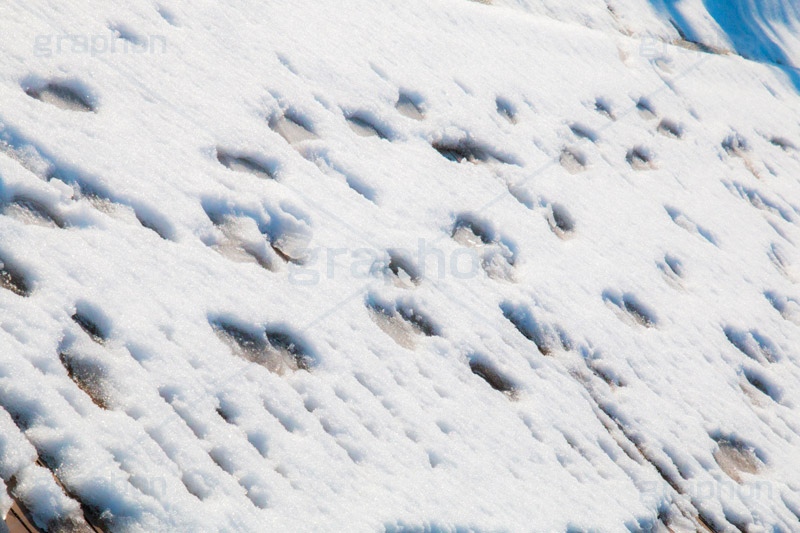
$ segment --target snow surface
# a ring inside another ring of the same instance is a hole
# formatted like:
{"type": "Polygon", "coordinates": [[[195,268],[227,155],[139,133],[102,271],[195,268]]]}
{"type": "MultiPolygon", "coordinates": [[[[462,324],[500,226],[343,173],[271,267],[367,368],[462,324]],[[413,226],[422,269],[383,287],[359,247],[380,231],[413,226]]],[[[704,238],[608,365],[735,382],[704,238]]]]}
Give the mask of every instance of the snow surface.
{"type": "Polygon", "coordinates": [[[800,531],[800,78],[800,17],[794,0],[583,0],[498,0],[187,1],[9,0],[0,7],[0,510],[20,507],[44,530],[165,531],[800,531]]]}

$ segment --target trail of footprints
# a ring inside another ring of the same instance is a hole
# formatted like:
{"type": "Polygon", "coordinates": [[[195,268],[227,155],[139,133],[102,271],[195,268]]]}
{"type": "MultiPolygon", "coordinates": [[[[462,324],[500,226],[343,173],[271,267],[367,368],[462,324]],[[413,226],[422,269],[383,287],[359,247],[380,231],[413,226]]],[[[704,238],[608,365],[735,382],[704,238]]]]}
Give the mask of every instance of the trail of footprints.
{"type": "MultiPolygon", "coordinates": [[[[277,374],[313,369],[314,359],[305,344],[288,332],[269,328],[257,328],[219,319],[211,319],[210,325],[236,356],[260,365],[277,374]]],[[[416,309],[400,302],[388,304],[372,299],[367,304],[376,323],[401,346],[414,348],[414,337],[438,335],[438,329],[431,320],[416,309]]],[[[527,306],[504,302],[499,310],[523,337],[534,344],[539,354],[551,356],[557,353],[568,353],[574,349],[573,344],[562,330],[537,320],[527,306]]],[[[59,356],[70,378],[100,408],[109,409],[113,404],[105,387],[101,361],[68,349],[61,352],[59,356]]],[[[763,468],[763,462],[754,448],[732,437],[720,435],[713,437],[719,445],[713,455],[720,468],[738,483],[742,474],[758,474],[763,468]]],[[[476,354],[467,358],[470,371],[493,389],[515,401],[522,392],[512,380],[487,359],[476,354]]],[[[209,451],[209,457],[222,469],[241,483],[246,493],[258,508],[267,508],[267,489],[244,479],[238,467],[228,462],[229,454],[217,446],[209,451]]],[[[609,412],[605,401],[592,392],[599,410],[622,431],[622,445],[631,442],[638,451],[679,494],[684,494],[681,486],[639,442],[637,438],[627,434],[619,415],[609,412]]],[[[727,328],[726,334],[734,345],[751,358],[770,363],[775,360],[774,348],[754,331],[746,334],[727,328]]],[[[110,332],[88,313],[78,310],[70,317],[85,335],[101,347],[107,342],[110,332]]],[[[635,322],[647,326],[655,322],[630,295],[612,295],[607,296],[632,316],[635,322]]],[[[69,531],[90,531],[89,527],[105,528],[99,517],[102,510],[84,510],[86,518],[62,517],[69,525],[69,531]]],[[[584,367],[611,387],[625,385],[594,361],[586,359],[584,367]]],[[[205,485],[186,473],[183,481],[188,490],[203,500],[210,495],[205,485]]],[[[205,437],[192,423],[192,415],[168,396],[164,398],[175,410],[200,439],[205,437]]],[[[392,258],[386,268],[393,276],[405,271],[404,280],[412,279],[405,269],[414,270],[401,259],[392,258]]],[[[262,439],[251,431],[246,439],[263,458],[265,452],[262,439]]],[[[297,423],[268,408],[288,431],[294,431],[297,423]]],[[[713,530],[723,527],[699,512],[693,517],[713,530]]],[[[236,418],[224,404],[218,412],[227,424],[236,424],[236,418]]],[[[770,390],[762,378],[749,376],[751,383],[764,392],[770,390]]],[[[677,518],[668,513],[661,518],[666,525],[677,518]]],[[[21,429],[29,427],[31,421],[17,419],[21,429]]],[[[352,449],[347,453],[357,462],[360,454],[352,449]]],[[[48,468],[57,473],[57,464],[44,462],[48,468]]],[[[578,372],[575,377],[582,384],[587,379],[578,372]]]]}
{"type": "MultiPolygon", "coordinates": [[[[209,326],[234,355],[278,375],[315,370],[316,356],[303,340],[285,329],[252,325],[228,318],[209,318],[209,326]]],[[[293,232],[270,234],[267,223],[243,209],[210,207],[205,210],[220,234],[210,245],[233,260],[254,261],[269,270],[275,270],[275,256],[289,262],[302,262],[302,244],[298,246],[293,232]]],[[[484,220],[467,213],[457,216],[449,234],[457,244],[478,251],[482,270],[493,280],[515,281],[516,247],[484,220]]],[[[370,293],[364,303],[372,321],[401,347],[414,350],[423,338],[441,335],[439,326],[422,311],[402,298],[388,301],[370,293]]],[[[585,368],[571,373],[593,397],[604,425],[625,450],[631,445],[681,495],[680,483],[667,473],[601,398],[591,380],[598,379],[611,388],[625,384],[596,361],[580,355],[585,368]]],[[[728,341],[758,366],[742,366],[747,383],[776,402],[780,402],[780,388],[762,368],[782,358],[774,344],[754,330],[744,332],[728,325],[722,329],[728,341]]],[[[528,306],[504,301],[498,311],[543,356],[572,353],[576,348],[563,330],[536,319],[528,306]]],[[[57,355],[69,378],[101,409],[113,409],[113,390],[108,388],[102,361],[68,346],[57,355]]],[[[717,446],[713,459],[732,480],[742,482],[742,474],[757,475],[765,465],[756,448],[731,436],[713,435],[717,446]]],[[[75,84],[50,81],[28,86],[25,91],[30,97],[66,111],[97,113],[96,99],[75,84]]],[[[435,140],[430,146],[446,159],[456,163],[519,164],[512,155],[501,153],[480,141],[469,138],[435,140]]],[[[48,204],[21,193],[0,205],[0,214],[30,224],[53,228],[69,228],[69,220],[48,204]]],[[[657,314],[633,294],[608,289],[600,297],[619,319],[633,326],[658,327],[657,314]]],[[[288,109],[269,118],[268,126],[288,143],[303,152],[305,143],[321,139],[312,123],[296,110],[288,109]]],[[[41,155],[31,142],[2,142],[2,151],[45,180],[75,174],[41,155]],[[25,151],[37,154],[35,158],[19,156],[25,151]]],[[[250,174],[260,179],[276,180],[278,164],[256,154],[216,148],[216,162],[233,172],[250,174]]],[[[525,392],[487,357],[472,353],[467,359],[468,370],[496,391],[515,401],[525,392]]],[[[59,482],[56,464],[40,460],[38,465],[54,472],[54,481],[83,507],[83,516],[58,517],[58,525],[46,524],[45,530],[74,531],[105,531],[98,509],[91,510],[59,482]]],[[[401,254],[391,252],[383,272],[397,288],[412,290],[425,280],[413,263],[401,254]]],[[[765,213],[794,222],[790,209],[755,189],[735,182],[725,184],[731,192],[765,213]]],[[[552,232],[563,240],[573,235],[576,224],[565,207],[542,200],[538,205],[523,201],[529,208],[541,208],[552,232]]],[[[395,135],[367,112],[357,111],[345,114],[346,125],[357,135],[391,141],[395,135]]],[[[24,298],[34,289],[15,262],[0,257],[0,287],[24,298]]],[[[268,500],[255,485],[247,486],[221,447],[208,452],[213,461],[241,484],[256,507],[265,508],[268,500]]],[[[761,179],[750,155],[750,144],[736,133],[721,142],[725,154],[741,159],[754,176],[761,179]]],[[[394,107],[404,118],[420,121],[425,119],[424,99],[402,91],[394,107]]],[[[120,208],[120,203],[73,178],[77,199],[87,199],[104,212],[120,208]]],[[[558,155],[558,163],[571,174],[578,174],[590,167],[587,157],[575,146],[566,146],[558,155]]],[[[673,206],[664,206],[673,223],[717,246],[715,236],[673,206]]],[[[770,291],[764,295],[783,318],[800,324],[800,302],[770,291]]],[[[109,333],[88,316],[76,311],[71,320],[98,345],[104,345],[109,333]]],[[[624,157],[632,169],[639,171],[655,168],[655,155],[647,148],[637,144],[624,157]]],[[[656,265],[668,281],[679,287],[686,268],[680,260],[668,255],[656,265]]],[[[513,126],[519,120],[518,112],[511,102],[499,96],[495,102],[496,114],[513,126]]],[[[684,127],[664,117],[654,131],[677,141],[685,137],[684,127]]],[[[598,142],[600,134],[576,122],[568,127],[578,141],[598,142]]],[[[770,253],[776,267],[790,277],[793,266],[777,244],[770,253]]],[[[167,240],[172,230],[137,211],[135,218],[167,240]]],[[[180,408],[171,394],[162,395],[200,439],[204,436],[191,424],[191,412],[180,408]]],[[[22,514],[18,520],[30,520],[23,494],[17,494],[13,477],[7,484],[22,514]]],[[[247,440],[262,457],[267,457],[263,433],[248,431],[247,440]]],[[[658,118],[649,100],[640,98],[634,109],[646,120],[658,118]]],[[[594,109],[611,121],[619,119],[608,100],[596,99],[594,109]]],[[[183,481],[188,490],[202,500],[209,495],[208,489],[188,477],[183,481]]],[[[712,531],[725,528],[696,510],[693,518],[712,531]]],[[[790,140],[775,136],[768,141],[785,152],[798,150],[790,140]]],[[[237,425],[237,418],[223,401],[217,413],[228,424],[237,425]]],[[[277,413],[276,417],[289,432],[295,427],[292,420],[277,413]]],[[[366,193],[351,185],[355,191],[374,201],[374,193],[366,193]]],[[[667,526],[673,509],[659,518],[667,526]]],[[[29,423],[15,418],[23,432],[29,423]]],[[[359,454],[349,449],[348,454],[355,461],[359,454]]],[[[302,242],[309,234],[300,231],[302,242]]]]}
{"type": "Polygon", "coordinates": [[[39,531],[48,532],[71,533],[99,533],[109,531],[103,524],[97,509],[91,508],[82,502],[64,486],[55,473],[55,467],[39,458],[34,463],[23,468],[6,481],[7,488],[14,502],[6,518],[5,524],[11,531],[35,533],[39,531]],[[50,475],[47,482],[49,492],[60,492],[79,510],[53,516],[44,524],[36,520],[35,516],[48,514],[46,509],[38,508],[47,502],[41,502],[41,495],[30,492],[29,487],[21,486],[20,477],[31,478],[37,478],[37,483],[43,483],[50,475]]]}
{"type": "MultiPolygon", "coordinates": [[[[597,409],[597,416],[612,437],[627,456],[652,467],[675,492],[669,506],[660,510],[658,522],[667,527],[695,527],[712,531],[722,531],[726,526],[705,513],[700,502],[690,500],[683,484],[691,478],[676,471],[675,464],[665,465],[662,457],[657,453],[638,436],[629,430],[627,422],[614,403],[595,381],[606,384],[611,391],[626,384],[601,364],[599,359],[582,354],[576,359],[567,356],[575,348],[562,331],[535,318],[529,307],[505,302],[500,306],[504,316],[525,338],[533,343],[542,355],[564,354],[559,358],[564,368],[589,395],[597,409]]],[[[734,481],[740,484],[743,480],[742,474],[757,475],[764,469],[764,461],[757,449],[730,435],[712,434],[708,436],[717,443],[713,456],[720,469],[734,481]]],[[[512,382],[479,359],[470,362],[471,370],[496,390],[515,398],[518,393],[514,388],[512,382]]],[[[655,319],[644,313],[629,295],[615,296],[619,305],[632,316],[632,321],[646,326],[654,323],[655,319]]]]}
{"type": "MultiPolygon", "coordinates": [[[[103,509],[97,502],[96,496],[85,494],[62,477],[59,458],[52,455],[35,441],[28,438],[27,431],[40,422],[41,406],[33,404],[28,405],[16,403],[0,405],[10,414],[23,436],[36,448],[38,457],[35,464],[21,468],[5,480],[14,504],[6,525],[19,527],[19,531],[34,531],[77,533],[96,533],[115,530],[113,524],[104,518],[103,509]],[[59,493],[77,509],[67,514],[55,513],[50,507],[51,503],[42,498],[40,494],[30,493],[31,489],[42,490],[41,484],[48,476],[42,472],[49,472],[48,491],[54,494],[59,493]],[[27,480],[39,477],[38,488],[27,480]]],[[[108,410],[107,397],[103,389],[104,381],[102,362],[79,356],[69,350],[58,355],[70,379],[100,408],[108,410]]],[[[75,313],[72,318],[95,342],[102,343],[104,339],[99,327],[83,314],[75,313]]]]}
{"type": "Polygon", "coordinates": [[[74,192],[68,205],[59,205],[47,194],[43,194],[39,188],[29,190],[25,187],[20,187],[7,199],[0,199],[0,215],[15,219],[24,224],[63,229],[82,226],[92,221],[84,219],[77,221],[69,214],[74,203],[87,201],[97,212],[139,225],[155,232],[163,239],[170,240],[174,232],[164,217],[145,205],[127,200],[114,199],[112,194],[101,186],[96,185],[96,179],[83,174],[79,169],[59,163],[54,156],[43,151],[37,144],[14,133],[0,129],[0,153],[14,160],[35,176],[46,182],[57,180],[70,185],[74,192]]]}
{"type": "MultiPolygon", "coordinates": [[[[17,490],[16,475],[6,481],[15,503],[11,519],[27,526],[30,531],[55,531],[75,533],[84,533],[117,530],[117,520],[124,520],[124,516],[116,516],[113,523],[105,518],[104,509],[96,505],[96,496],[75,492],[61,481],[58,459],[49,456],[32,442],[40,450],[36,468],[43,468],[52,472],[52,478],[66,497],[76,502],[81,513],[51,516],[45,524],[33,517],[48,516],[48,503],[17,490]]],[[[308,348],[291,333],[281,329],[268,328],[259,335],[235,325],[214,319],[210,324],[235,355],[264,366],[278,375],[299,370],[310,370],[314,364],[314,359],[308,348]]],[[[101,410],[115,409],[114,389],[109,386],[109,377],[103,361],[105,357],[99,357],[73,341],[60,349],[59,358],[68,376],[83,393],[101,410]]],[[[219,447],[213,447],[208,453],[210,459],[242,486],[245,493],[255,506],[262,509],[268,506],[268,488],[230,463],[231,454],[219,447]]],[[[111,336],[97,311],[84,306],[85,310],[76,310],[70,319],[82,333],[95,344],[104,347],[111,336]]],[[[23,433],[38,423],[37,416],[24,406],[3,404],[23,433]]],[[[187,490],[202,500],[210,496],[211,486],[195,476],[179,463],[175,465],[184,472],[183,483],[187,490]]],[[[176,401],[173,395],[160,391],[162,396],[199,439],[206,438],[192,421],[191,409],[183,409],[176,401]]],[[[246,438],[260,456],[266,457],[266,450],[259,436],[251,433],[246,438]]],[[[160,443],[160,438],[150,432],[151,437],[174,462],[177,458],[160,443]]],[[[221,409],[219,413],[226,423],[236,424],[233,417],[221,409]]],[[[287,430],[291,430],[290,423],[282,421],[287,430]]],[[[133,477],[128,482],[140,488],[133,477]]],[[[252,469],[254,465],[243,465],[247,469],[252,469]]]]}

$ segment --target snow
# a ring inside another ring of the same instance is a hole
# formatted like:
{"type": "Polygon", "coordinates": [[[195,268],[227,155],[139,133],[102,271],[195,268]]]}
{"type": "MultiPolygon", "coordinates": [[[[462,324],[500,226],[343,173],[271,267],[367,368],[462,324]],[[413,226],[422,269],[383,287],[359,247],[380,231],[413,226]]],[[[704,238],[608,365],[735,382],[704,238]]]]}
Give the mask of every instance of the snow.
{"type": "Polygon", "coordinates": [[[132,2],[125,6],[92,0],[41,0],[0,5],[0,264],[0,510],[19,504],[39,527],[128,531],[556,531],[701,530],[792,531],[800,527],[800,251],[800,102],[797,77],[800,15],[791,0],[661,1],[408,0],[317,2],[132,2]]]}

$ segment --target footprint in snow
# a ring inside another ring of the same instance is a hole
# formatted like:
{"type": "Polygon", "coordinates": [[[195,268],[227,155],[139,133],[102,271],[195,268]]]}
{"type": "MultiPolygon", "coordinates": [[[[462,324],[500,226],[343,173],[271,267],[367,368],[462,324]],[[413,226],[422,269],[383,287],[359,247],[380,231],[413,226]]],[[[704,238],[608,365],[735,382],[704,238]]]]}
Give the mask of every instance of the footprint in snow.
{"type": "Polygon", "coordinates": [[[70,378],[75,384],[80,389],[88,396],[95,405],[105,410],[110,409],[112,392],[108,386],[106,373],[104,369],[89,357],[82,357],[72,350],[66,350],[59,353],[59,360],[70,378]]]}
{"type": "Polygon", "coordinates": [[[602,98],[596,98],[594,106],[594,110],[607,118],[611,120],[616,120],[616,117],[611,108],[611,104],[606,99],[602,98]]]}
{"type": "Polygon", "coordinates": [[[716,238],[705,228],[697,224],[690,218],[679,210],[670,206],[664,206],[667,213],[675,224],[687,231],[701,237],[713,245],[718,246],[716,238]]]}
{"type": "Polygon", "coordinates": [[[666,254],[662,261],[657,262],[657,266],[666,281],[675,287],[678,288],[682,287],[682,281],[685,275],[685,269],[682,262],[678,259],[671,255],[666,254]]]}
{"type": "Polygon", "coordinates": [[[387,129],[384,125],[379,125],[378,121],[371,114],[362,111],[349,114],[346,115],[346,121],[351,130],[358,135],[364,137],[377,137],[384,140],[389,139],[390,135],[387,129]]]}
{"type": "Polygon", "coordinates": [[[496,112],[503,118],[511,124],[517,124],[517,115],[516,106],[513,105],[510,100],[502,97],[497,97],[495,101],[496,112]]]}
{"type": "Polygon", "coordinates": [[[664,119],[657,125],[657,132],[667,137],[675,139],[681,139],[684,134],[683,127],[676,123],[668,119],[664,119]]]}
{"type": "Polygon", "coordinates": [[[413,98],[409,95],[404,93],[400,93],[398,100],[395,105],[395,107],[399,113],[414,120],[424,120],[424,114],[421,105],[421,99],[417,98],[413,98]]]}
{"type": "Polygon", "coordinates": [[[76,310],[74,314],[71,317],[74,322],[94,341],[99,344],[104,344],[108,337],[108,327],[106,323],[101,325],[101,321],[91,317],[92,312],[87,312],[87,310],[76,310]]]}
{"type": "Polygon", "coordinates": [[[628,293],[620,294],[619,292],[611,290],[605,290],[602,296],[605,303],[615,314],[621,320],[631,325],[638,325],[650,328],[657,326],[658,322],[657,316],[653,310],[632,293],[628,293]]]}
{"type": "Polygon", "coordinates": [[[396,286],[400,288],[412,288],[418,285],[422,279],[419,270],[407,256],[401,252],[394,250],[388,250],[389,260],[382,269],[385,276],[396,286]]]}
{"type": "Polygon", "coordinates": [[[256,363],[279,375],[283,375],[300,370],[310,370],[315,363],[315,359],[303,342],[294,335],[279,328],[269,327],[265,328],[245,327],[224,319],[211,319],[211,325],[215,333],[231,350],[234,355],[251,362],[256,363]]]}
{"type": "Polygon", "coordinates": [[[11,201],[0,206],[0,214],[16,219],[23,223],[54,228],[64,228],[66,223],[46,205],[38,200],[22,195],[16,195],[11,201]]]}
{"type": "Polygon", "coordinates": [[[412,306],[397,302],[390,304],[384,303],[373,297],[369,297],[366,304],[369,315],[373,322],[399,345],[405,348],[412,350],[416,347],[419,337],[424,336],[428,337],[438,335],[438,329],[431,320],[412,306]]]}
{"type": "Polygon", "coordinates": [[[459,140],[448,140],[444,139],[433,142],[431,146],[445,158],[456,163],[466,162],[476,164],[481,163],[485,164],[494,163],[499,163],[515,165],[519,166],[514,157],[506,154],[502,154],[491,148],[487,145],[469,138],[464,138],[459,140]]]}
{"type": "Polygon", "coordinates": [[[800,299],[782,295],[775,291],[766,291],[764,294],[766,298],[775,310],[779,312],[784,319],[800,326],[800,299]]]}
{"type": "Polygon", "coordinates": [[[655,168],[653,152],[641,146],[635,146],[628,151],[626,155],[626,161],[633,169],[639,171],[650,170],[655,168]]]}
{"type": "Polygon", "coordinates": [[[31,286],[20,269],[7,260],[0,257],[0,288],[8,290],[20,296],[26,297],[30,295],[32,291],[31,286]]]}
{"type": "Polygon", "coordinates": [[[765,465],[754,448],[733,437],[714,437],[717,447],[713,453],[713,457],[721,469],[732,479],[738,483],[743,483],[743,474],[755,475],[761,472],[765,465]]]}
{"type": "Polygon", "coordinates": [[[318,135],[314,131],[309,121],[305,119],[297,113],[290,110],[281,115],[277,115],[270,119],[269,124],[270,128],[281,136],[290,144],[297,144],[309,140],[317,139],[318,135]]]}
{"type": "Polygon", "coordinates": [[[471,372],[483,380],[493,389],[506,395],[508,398],[513,400],[518,398],[518,389],[510,379],[502,373],[491,363],[486,359],[476,355],[470,357],[468,362],[471,372]]]}
{"type": "Polygon", "coordinates": [[[562,167],[566,169],[571,174],[576,174],[585,170],[587,165],[586,157],[576,148],[564,147],[559,156],[559,161],[562,167]]]}
{"type": "Polygon", "coordinates": [[[96,110],[91,98],[85,95],[83,91],[79,91],[69,84],[53,81],[42,84],[34,84],[24,89],[26,94],[31,97],[64,110],[86,112],[93,112],[96,110]]]}
{"type": "Polygon", "coordinates": [[[564,331],[535,319],[532,310],[524,304],[514,304],[508,301],[500,303],[500,309],[504,317],[527,339],[533,342],[542,355],[551,355],[560,350],[565,351],[570,350],[571,344],[564,331]]]}
{"type": "Polygon", "coordinates": [[[650,101],[646,98],[640,98],[637,102],[636,109],[639,114],[643,119],[648,120],[654,119],[658,117],[650,101]]]}
{"type": "Polygon", "coordinates": [[[573,237],[575,233],[576,223],[565,207],[559,204],[546,204],[545,213],[545,217],[552,232],[557,236],[563,240],[573,237]]]}
{"type": "Polygon", "coordinates": [[[773,136],[768,139],[771,144],[780,148],[785,152],[792,152],[797,151],[797,146],[791,141],[784,137],[777,136],[773,136]]]}
{"type": "Polygon", "coordinates": [[[248,173],[260,178],[267,179],[274,179],[277,165],[273,162],[268,162],[260,160],[260,158],[256,156],[229,151],[222,148],[217,148],[216,155],[218,162],[232,171],[248,173]]]}
{"type": "Polygon", "coordinates": [[[514,281],[514,270],[516,259],[514,247],[510,242],[503,238],[487,223],[469,214],[462,214],[457,216],[450,234],[454,241],[463,246],[474,250],[478,255],[481,267],[490,278],[508,281],[514,281]]]}
{"type": "Polygon", "coordinates": [[[753,360],[765,365],[777,362],[783,358],[781,352],[777,346],[768,338],[755,329],[747,331],[729,325],[722,328],[728,341],[742,353],[753,360]]]}
{"type": "Polygon", "coordinates": [[[574,123],[569,126],[570,130],[577,138],[581,140],[585,139],[593,143],[596,143],[599,137],[597,133],[593,130],[587,126],[578,123],[574,123]]]}

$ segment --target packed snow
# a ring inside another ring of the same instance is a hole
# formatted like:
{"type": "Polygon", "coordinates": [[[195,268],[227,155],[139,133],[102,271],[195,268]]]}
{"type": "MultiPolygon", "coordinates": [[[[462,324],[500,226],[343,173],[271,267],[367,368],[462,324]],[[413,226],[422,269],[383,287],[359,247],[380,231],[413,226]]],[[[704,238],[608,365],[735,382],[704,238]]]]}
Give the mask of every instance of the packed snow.
{"type": "Polygon", "coordinates": [[[189,1],[9,0],[0,4],[0,511],[11,531],[425,531],[800,531],[800,40],[800,9],[794,0],[489,0],[189,1]]]}

